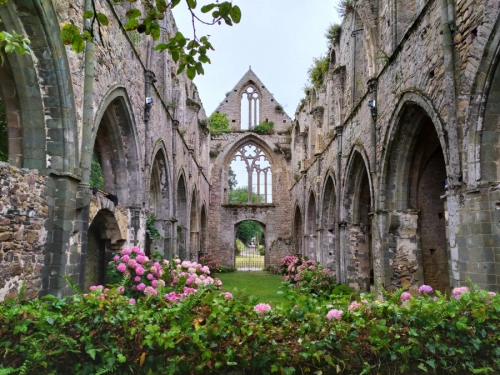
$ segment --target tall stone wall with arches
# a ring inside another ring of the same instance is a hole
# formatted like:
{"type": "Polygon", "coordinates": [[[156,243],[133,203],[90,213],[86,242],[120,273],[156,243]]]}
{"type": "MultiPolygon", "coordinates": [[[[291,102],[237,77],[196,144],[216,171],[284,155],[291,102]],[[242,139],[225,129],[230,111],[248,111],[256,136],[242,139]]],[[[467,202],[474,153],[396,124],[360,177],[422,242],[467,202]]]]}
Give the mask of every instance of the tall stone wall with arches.
{"type": "Polygon", "coordinates": [[[420,1],[401,2],[386,0],[378,2],[358,1],[342,21],[340,38],[331,45],[329,68],[322,85],[310,89],[308,95],[297,109],[292,135],[292,174],[298,176],[291,190],[292,204],[296,207],[293,230],[296,251],[321,260],[336,272],[337,279],[361,290],[392,289],[405,286],[415,289],[425,282],[445,292],[470,280],[490,290],[500,291],[500,191],[498,167],[500,162],[498,128],[499,116],[496,110],[499,33],[499,3],[495,1],[450,2],[420,1]]]}

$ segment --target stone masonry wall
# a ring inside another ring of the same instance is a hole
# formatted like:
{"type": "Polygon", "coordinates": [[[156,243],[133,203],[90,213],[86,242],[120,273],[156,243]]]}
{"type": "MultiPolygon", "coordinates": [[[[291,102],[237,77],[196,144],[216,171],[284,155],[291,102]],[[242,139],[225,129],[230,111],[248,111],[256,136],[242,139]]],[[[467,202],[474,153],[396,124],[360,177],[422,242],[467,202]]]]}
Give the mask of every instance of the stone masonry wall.
{"type": "Polygon", "coordinates": [[[44,246],[46,232],[43,226],[48,215],[48,210],[45,192],[46,177],[40,176],[37,170],[19,169],[4,163],[0,162],[0,300],[16,297],[24,281],[26,298],[31,299],[36,297],[41,287],[41,277],[40,273],[44,260],[44,246]]]}

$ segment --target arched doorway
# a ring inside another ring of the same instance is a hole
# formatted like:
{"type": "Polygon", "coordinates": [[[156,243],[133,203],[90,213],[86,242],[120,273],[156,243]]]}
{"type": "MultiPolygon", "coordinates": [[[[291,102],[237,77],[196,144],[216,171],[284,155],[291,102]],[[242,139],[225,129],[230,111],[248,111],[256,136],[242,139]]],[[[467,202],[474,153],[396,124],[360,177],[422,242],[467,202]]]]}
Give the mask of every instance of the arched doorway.
{"type": "Polygon", "coordinates": [[[450,286],[448,243],[446,232],[446,214],[445,186],[447,175],[445,158],[440,139],[435,124],[425,109],[413,102],[402,104],[388,157],[384,196],[385,208],[392,211],[389,229],[393,239],[394,257],[389,272],[391,276],[390,283],[395,288],[399,287],[404,279],[416,287],[420,284],[425,283],[442,292],[449,292],[450,286]]]}
{"type": "Polygon", "coordinates": [[[335,189],[332,177],[328,177],[323,196],[323,203],[321,208],[322,212],[322,238],[321,259],[321,263],[328,267],[330,270],[335,270],[336,251],[335,246],[336,225],[335,212],[335,189]]]}
{"type": "Polygon", "coordinates": [[[197,258],[199,251],[199,220],[197,206],[197,199],[196,186],[192,194],[190,216],[190,248],[189,250],[190,258],[197,258]]]}
{"type": "Polygon", "coordinates": [[[354,151],[351,157],[347,175],[348,179],[345,186],[344,201],[344,206],[346,222],[343,231],[343,247],[344,251],[341,255],[342,260],[346,274],[346,282],[351,283],[356,286],[359,290],[370,291],[374,285],[374,274],[372,249],[371,212],[372,204],[370,182],[365,161],[360,152],[354,151]]]}
{"type": "Polygon", "coordinates": [[[305,247],[304,254],[311,259],[319,260],[316,253],[316,202],[315,195],[312,190],[309,195],[307,206],[305,227],[306,231],[305,236],[305,247]]]}
{"type": "Polygon", "coordinates": [[[200,226],[200,241],[199,254],[207,254],[208,252],[208,223],[207,212],[205,206],[206,205],[203,205],[201,210],[200,219],[201,219],[200,226]]]}
{"type": "Polygon", "coordinates": [[[112,212],[106,209],[101,209],[93,219],[87,232],[87,249],[85,255],[83,264],[84,268],[84,290],[88,290],[91,285],[105,285],[106,281],[106,273],[107,265],[112,259],[116,251],[120,251],[125,241],[122,237],[117,221],[112,212]]]}
{"type": "Polygon", "coordinates": [[[257,271],[262,270],[265,266],[265,255],[266,251],[265,232],[265,225],[255,220],[245,220],[235,225],[235,269],[242,271],[257,271]]]}
{"type": "Polygon", "coordinates": [[[299,255],[303,255],[303,233],[302,214],[300,210],[299,206],[296,206],[295,210],[293,230],[294,236],[294,244],[295,254],[299,255]]]}
{"type": "Polygon", "coordinates": [[[176,201],[177,207],[177,226],[176,230],[177,240],[177,249],[178,255],[181,260],[187,260],[189,256],[187,246],[187,203],[187,193],[184,178],[182,174],[178,181],[177,188],[177,197],[176,201]]]}

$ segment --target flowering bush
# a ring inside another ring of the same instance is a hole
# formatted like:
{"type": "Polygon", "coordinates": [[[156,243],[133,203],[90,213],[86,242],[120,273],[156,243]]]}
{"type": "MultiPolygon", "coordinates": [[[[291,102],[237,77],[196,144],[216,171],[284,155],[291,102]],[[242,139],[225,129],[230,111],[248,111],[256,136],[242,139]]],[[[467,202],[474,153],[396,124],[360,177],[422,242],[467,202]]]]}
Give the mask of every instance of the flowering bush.
{"type": "Polygon", "coordinates": [[[207,266],[212,274],[215,274],[221,272],[222,268],[219,263],[217,263],[213,255],[209,253],[204,255],[199,258],[199,263],[204,266],[207,266]]]}
{"type": "Polygon", "coordinates": [[[48,296],[38,300],[22,302],[10,300],[0,304],[0,373],[58,374],[133,373],[190,374],[194,373],[221,374],[234,373],[251,374],[315,372],[307,369],[320,369],[325,374],[407,374],[434,373],[443,374],[500,373],[500,350],[498,344],[500,333],[500,296],[470,287],[456,299],[433,293],[437,300],[421,294],[405,300],[403,289],[379,301],[367,296],[358,296],[355,303],[305,293],[287,284],[282,287],[287,303],[273,307],[217,292],[210,288],[202,288],[195,293],[185,285],[178,290],[165,291],[175,303],[165,299],[152,297],[132,299],[122,290],[95,285],[86,296],[77,294],[66,300],[48,296]]]}
{"type": "Polygon", "coordinates": [[[108,276],[113,284],[121,284],[125,277],[126,281],[122,288],[122,294],[135,299],[146,296],[157,297],[161,291],[160,295],[169,303],[176,303],[183,298],[191,294],[196,293],[199,287],[210,285],[214,285],[219,288],[222,284],[219,279],[215,279],[210,276],[211,272],[208,266],[193,262],[177,259],[169,261],[155,255],[153,256],[157,261],[146,256],[145,252],[134,246],[132,249],[123,249],[120,255],[115,255],[112,262],[108,264],[108,276]]]}
{"type": "Polygon", "coordinates": [[[329,295],[335,287],[336,283],[335,277],[331,271],[325,268],[318,262],[314,260],[310,260],[306,257],[302,258],[301,256],[289,255],[281,260],[280,265],[281,274],[283,274],[286,282],[289,282],[305,290],[310,293],[329,295]]]}

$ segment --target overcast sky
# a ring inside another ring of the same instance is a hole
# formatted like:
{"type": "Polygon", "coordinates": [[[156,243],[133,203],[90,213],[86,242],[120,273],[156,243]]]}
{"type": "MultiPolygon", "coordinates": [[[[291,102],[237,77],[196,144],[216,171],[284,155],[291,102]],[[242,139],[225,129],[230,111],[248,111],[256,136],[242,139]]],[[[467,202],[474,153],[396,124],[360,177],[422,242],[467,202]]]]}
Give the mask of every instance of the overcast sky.
{"type": "MultiPolygon", "coordinates": [[[[328,25],[341,22],[334,6],[338,0],[234,0],[233,3],[240,6],[242,13],[242,19],[240,23],[231,27],[226,25],[206,26],[197,24],[197,33],[198,37],[208,34],[215,49],[208,54],[212,64],[205,64],[205,75],[196,77],[194,81],[198,88],[205,109],[208,117],[225,97],[225,93],[231,90],[251,65],[252,69],[293,119],[297,105],[304,94],[302,89],[307,81],[307,71],[312,63],[312,59],[326,53],[327,45],[324,35],[328,25]]],[[[192,38],[191,18],[183,2],[173,10],[177,25],[186,37],[192,38]]],[[[206,0],[199,0],[200,6],[210,2],[206,0]]]]}

